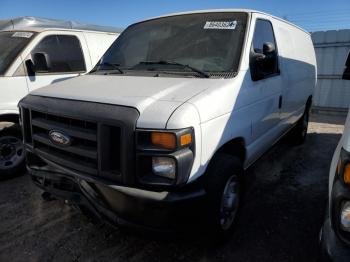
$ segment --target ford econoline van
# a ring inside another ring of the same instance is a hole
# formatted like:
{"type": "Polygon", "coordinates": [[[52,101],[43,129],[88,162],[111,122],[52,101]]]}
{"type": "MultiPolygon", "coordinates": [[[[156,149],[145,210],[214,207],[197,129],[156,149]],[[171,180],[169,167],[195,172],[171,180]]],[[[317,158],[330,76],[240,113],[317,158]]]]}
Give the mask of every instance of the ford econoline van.
{"type": "Polygon", "coordinates": [[[307,134],[308,120],[316,78],[316,64],[314,48],[309,33],[300,28],[281,19],[258,11],[232,9],[179,13],[145,20],[129,26],[111,46],[98,64],[89,74],[59,83],[34,91],[20,102],[21,118],[29,170],[34,183],[52,197],[63,199],[86,210],[98,217],[118,225],[136,225],[157,229],[175,229],[185,224],[205,222],[217,235],[227,235],[233,227],[241,202],[243,172],[258,159],[282,137],[288,133],[292,142],[299,144],[303,142],[307,134]]]}

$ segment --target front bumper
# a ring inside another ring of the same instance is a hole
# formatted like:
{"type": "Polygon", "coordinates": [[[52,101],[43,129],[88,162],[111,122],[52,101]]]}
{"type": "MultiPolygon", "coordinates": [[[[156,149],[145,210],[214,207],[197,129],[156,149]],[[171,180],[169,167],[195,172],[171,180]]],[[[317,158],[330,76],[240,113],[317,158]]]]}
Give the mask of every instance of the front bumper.
{"type": "Polygon", "coordinates": [[[350,261],[350,247],[346,246],[336,235],[332,227],[331,226],[330,220],[331,219],[327,218],[324,223],[323,227],[321,231],[321,255],[322,261],[330,261],[341,262],[350,261]]]}
{"type": "Polygon", "coordinates": [[[171,192],[158,192],[135,188],[117,185],[105,180],[82,175],[64,172],[60,167],[55,168],[55,164],[52,163],[44,167],[30,167],[29,169],[33,182],[39,187],[59,199],[66,200],[75,205],[85,207],[96,217],[113,225],[139,227],[159,231],[172,231],[181,229],[187,226],[198,225],[198,221],[202,221],[201,215],[204,210],[203,201],[206,192],[198,186],[184,188],[171,192]]]}

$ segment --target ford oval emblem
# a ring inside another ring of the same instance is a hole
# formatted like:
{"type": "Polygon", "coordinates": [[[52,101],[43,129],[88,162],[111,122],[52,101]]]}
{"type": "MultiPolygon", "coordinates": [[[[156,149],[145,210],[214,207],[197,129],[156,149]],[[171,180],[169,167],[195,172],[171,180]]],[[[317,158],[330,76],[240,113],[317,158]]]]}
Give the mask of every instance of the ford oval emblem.
{"type": "Polygon", "coordinates": [[[55,130],[51,130],[49,133],[49,137],[52,143],[57,144],[55,145],[65,146],[69,146],[71,144],[72,140],[69,136],[60,131],[55,130]]]}

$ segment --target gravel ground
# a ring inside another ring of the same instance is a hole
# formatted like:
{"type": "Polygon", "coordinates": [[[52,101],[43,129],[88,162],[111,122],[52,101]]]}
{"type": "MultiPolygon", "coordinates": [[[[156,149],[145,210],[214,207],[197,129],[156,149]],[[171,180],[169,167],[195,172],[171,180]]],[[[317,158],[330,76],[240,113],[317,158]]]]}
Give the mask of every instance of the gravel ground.
{"type": "Polygon", "coordinates": [[[315,261],[318,253],[318,234],[322,224],[327,195],[328,171],[333,152],[342,133],[344,118],[331,116],[313,116],[306,144],[294,148],[284,141],[280,142],[253,166],[246,172],[247,192],[236,229],[228,242],[220,245],[214,244],[208,237],[198,236],[190,231],[187,236],[176,238],[170,235],[159,238],[149,234],[138,234],[126,233],[107,225],[95,225],[90,222],[76,210],[59,201],[44,202],[41,198],[41,193],[30,181],[28,175],[0,182],[0,261],[162,261],[309,261],[315,261]]]}

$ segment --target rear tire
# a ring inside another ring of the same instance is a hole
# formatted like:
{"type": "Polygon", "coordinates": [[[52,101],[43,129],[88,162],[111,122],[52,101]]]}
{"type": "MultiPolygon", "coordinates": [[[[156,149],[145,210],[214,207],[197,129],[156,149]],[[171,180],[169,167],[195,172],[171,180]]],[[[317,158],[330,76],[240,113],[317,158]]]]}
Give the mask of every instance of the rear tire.
{"type": "Polygon", "coordinates": [[[222,241],[229,237],[232,232],[238,214],[242,188],[240,179],[241,179],[243,171],[242,162],[239,158],[226,154],[222,154],[218,153],[213,159],[207,171],[206,189],[208,201],[207,210],[207,215],[210,231],[214,236],[216,240],[222,241]]]}
{"type": "Polygon", "coordinates": [[[19,125],[16,124],[9,127],[7,127],[0,131],[0,180],[20,175],[24,173],[25,169],[25,157],[24,146],[22,140],[22,134],[19,125]]]}

